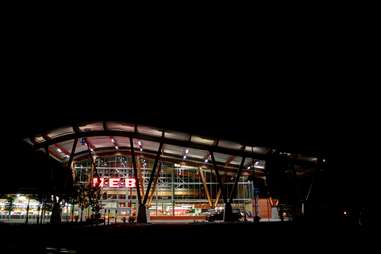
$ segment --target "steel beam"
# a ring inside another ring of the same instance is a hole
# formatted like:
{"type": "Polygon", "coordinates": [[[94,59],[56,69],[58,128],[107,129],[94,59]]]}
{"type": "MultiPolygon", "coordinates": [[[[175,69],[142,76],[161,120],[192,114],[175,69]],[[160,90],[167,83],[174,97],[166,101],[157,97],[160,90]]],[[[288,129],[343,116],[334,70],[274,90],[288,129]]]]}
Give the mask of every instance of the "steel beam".
{"type": "MultiPolygon", "coordinates": [[[[35,149],[43,148],[45,146],[65,141],[76,138],[88,137],[97,136],[115,136],[128,137],[157,142],[161,142],[161,137],[152,136],[135,132],[129,132],[110,130],[106,130],[104,131],[100,131],[78,132],[71,134],[54,138],[38,144],[34,145],[35,149]]],[[[164,138],[164,144],[167,144],[191,148],[203,150],[212,150],[215,152],[239,156],[243,157],[243,156],[257,159],[266,160],[272,158],[271,153],[265,154],[258,154],[260,153],[231,149],[217,146],[213,146],[208,145],[195,143],[186,141],[164,138]]],[[[288,160],[297,164],[304,165],[316,165],[317,162],[302,160],[294,158],[288,158],[288,160]]]]}
{"type": "MultiPolygon", "coordinates": [[[[43,147],[43,146],[61,142],[73,139],[76,137],[80,138],[84,137],[103,136],[114,136],[129,137],[156,142],[160,142],[162,138],[161,137],[153,136],[148,135],[134,132],[129,132],[110,130],[105,131],[96,131],[80,132],[63,136],[57,137],[35,145],[34,148],[37,149],[43,147]]],[[[214,152],[223,153],[237,156],[241,156],[246,155],[246,157],[254,157],[258,159],[265,159],[269,158],[269,155],[260,154],[258,153],[238,150],[221,147],[217,146],[202,144],[191,142],[179,140],[164,138],[164,144],[168,144],[173,145],[197,149],[209,151],[209,150],[213,149],[214,152]]]]}
{"type": "Polygon", "coordinates": [[[216,166],[216,162],[215,159],[214,154],[212,151],[210,152],[213,165],[213,170],[214,170],[216,175],[217,181],[221,190],[224,203],[227,203],[228,201],[224,186],[220,175],[219,172],[219,171],[216,166]]]}
{"type": "Polygon", "coordinates": [[[130,144],[131,152],[132,164],[134,172],[134,176],[136,184],[137,193],[138,201],[139,205],[141,205],[141,199],[139,183],[137,168],[136,163],[135,153],[133,144],[133,140],[131,136],[130,139],[130,144]]]}
{"type": "Polygon", "coordinates": [[[144,196],[144,184],[142,172],[142,168],[141,164],[142,165],[140,161],[140,156],[138,156],[136,161],[137,163],[137,173],[140,184],[140,194],[143,199],[144,196]]]}
{"type": "Polygon", "coordinates": [[[244,162],[246,158],[244,157],[242,157],[241,163],[237,173],[237,176],[236,176],[234,184],[230,194],[230,198],[229,202],[231,203],[236,193],[235,194],[237,187],[237,186],[241,173],[242,170],[244,166],[244,162]]]}
{"type": "Polygon", "coordinates": [[[75,151],[77,146],[78,138],[76,138],[73,143],[72,149],[70,155],[68,163],[69,168],[72,169],[72,165],[71,165],[73,161],[75,155],[75,151]]]}
{"type": "Polygon", "coordinates": [[[156,190],[157,183],[160,175],[161,169],[161,163],[159,163],[158,168],[158,169],[153,185],[151,193],[148,200],[148,205],[146,206],[150,207],[151,205],[152,200],[155,192],[156,190]]]}
{"type": "Polygon", "coordinates": [[[215,202],[214,207],[217,207],[218,203],[220,199],[221,193],[221,189],[219,189],[217,193],[215,202]]]}
{"type": "Polygon", "coordinates": [[[208,202],[210,207],[213,208],[213,206],[211,198],[207,185],[205,177],[201,168],[199,168],[199,173],[201,177],[202,182],[204,187],[205,192],[207,196],[208,202]]]}
{"type": "MultiPolygon", "coordinates": [[[[117,153],[114,149],[108,148],[99,148],[94,151],[100,156],[113,155],[119,153],[131,155],[129,147],[120,147],[117,153]]],[[[162,153],[160,160],[162,161],[165,160],[169,162],[178,163],[184,160],[182,156],[171,154],[166,153],[162,153]]],[[[204,166],[210,166],[210,164],[206,164],[203,160],[191,157],[188,157],[185,163],[189,165],[197,167],[204,166]]],[[[226,171],[237,172],[238,167],[234,165],[227,166],[223,163],[216,162],[218,170],[226,171]]],[[[157,153],[146,149],[142,152],[138,151],[135,151],[135,155],[136,154],[142,155],[147,158],[154,159],[155,155],[152,153],[157,153]]],[[[87,151],[85,152],[80,152],[75,156],[77,160],[79,160],[86,157],[87,151]]]]}
{"type": "Polygon", "coordinates": [[[156,168],[159,161],[162,148],[163,144],[163,142],[160,142],[160,143],[155,159],[151,173],[149,181],[146,192],[145,193],[143,201],[143,205],[145,205],[146,204],[152,183],[153,179],[155,175],[156,168]]]}

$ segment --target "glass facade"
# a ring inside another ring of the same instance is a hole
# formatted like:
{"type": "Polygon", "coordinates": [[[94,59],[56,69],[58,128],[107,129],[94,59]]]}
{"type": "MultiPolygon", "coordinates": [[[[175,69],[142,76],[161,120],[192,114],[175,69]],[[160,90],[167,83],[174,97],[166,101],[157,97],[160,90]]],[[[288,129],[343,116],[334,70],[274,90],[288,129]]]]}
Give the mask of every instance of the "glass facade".
{"type": "MultiPolygon", "coordinates": [[[[148,216],[203,216],[210,208],[223,209],[223,200],[214,171],[207,167],[188,166],[183,163],[172,163],[160,161],[153,180],[150,193],[147,197],[148,216]]],[[[95,168],[91,168],[91,161],[86,159],[76,162],[74,167],[75,171],[75,185],[88,185],[96,173],[102,180],[101,189],[101,195],[102,213],[120,220],[124,217],[136,214],[137,200],[137,187],[127,187],[126,182],[135,177],[130,156],[111,156],[109,157],[98,157],[95,161],[95,168]]],[[[244,175],[239,178],[237,189],[237,194],[232,204],[233,208],[238,208],[242,211],[251,211],[254,194],[253,185],[249,179],[248,175],[244,175]]],[[[143,156],[136,156],[137,170],[142,200],[145,194],[151,174],[154,161],[143,156]]],[[[229,194],[233,186],[235,174],[225,174],[221,172],[225,190],[229,194]]]]}

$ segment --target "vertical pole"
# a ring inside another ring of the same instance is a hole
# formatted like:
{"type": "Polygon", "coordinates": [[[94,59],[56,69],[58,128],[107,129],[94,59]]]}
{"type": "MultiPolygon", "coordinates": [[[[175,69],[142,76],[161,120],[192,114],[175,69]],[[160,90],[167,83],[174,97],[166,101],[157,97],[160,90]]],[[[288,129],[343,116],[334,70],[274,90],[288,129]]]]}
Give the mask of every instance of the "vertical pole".
{"type": "Polygon", "coordinates": [[[132,189],[130,186],[130,190],[127,203],[129,205],[127,205],[129,209],[128,212],[128,216],[132,216],[132,189]]]}
{"type": "Polygon", "coordinates": [[[156,194],[156,217],[158,214],[158,193],[157,189],[155,190],[156,194]]]}
{"type": "Polygon", "coordinates": [[[172,216],[175,216],[175,202],[174,198],[175,192],[175,181],[174,183],[175,179],[174,174],[175,168],[174,170],[173,168],[171,177],[172,179],[171,178],[172,186],[172,216]]]}

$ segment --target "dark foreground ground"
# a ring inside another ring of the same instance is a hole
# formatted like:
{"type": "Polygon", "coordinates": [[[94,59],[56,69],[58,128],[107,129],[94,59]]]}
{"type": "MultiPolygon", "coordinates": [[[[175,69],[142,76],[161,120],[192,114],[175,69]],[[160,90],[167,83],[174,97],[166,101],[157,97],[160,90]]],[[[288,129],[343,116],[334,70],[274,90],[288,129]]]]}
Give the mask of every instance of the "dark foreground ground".
{"type": "Polygon", "coordinates": [[[371,238],[370,233],[354,227],[339,225],[325,225],[317,223],[284,223],[233,223],[229,224],[213,223],[186,224],[182,225],[174,224],[132,225],[125,224],[105,226],[93,226],[87,225],[65,224],[55,226],[51,225],[0,225],[1,240],[0,253],[113,253],[136,253],[139,249],[141,253],[253,253],[257,252],[268,253],[361,253],[370,253],[374,239],[371,238]]]}

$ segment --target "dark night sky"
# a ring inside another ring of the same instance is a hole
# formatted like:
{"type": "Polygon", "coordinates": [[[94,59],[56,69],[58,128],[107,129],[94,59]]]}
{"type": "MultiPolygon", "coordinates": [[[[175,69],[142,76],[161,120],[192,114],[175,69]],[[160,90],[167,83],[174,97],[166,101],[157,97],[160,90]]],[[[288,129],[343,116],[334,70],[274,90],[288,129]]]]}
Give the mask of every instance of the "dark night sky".
{"type": "MultiPolygon", "coordinates": [[[[348,201],[354,194],[363,196],[364,191],[359,194],[353,190],[353,186],[366,186],[366,174],[372,165],[366,158],[373,157],[364,142],[375,140],[375,94],[367,90],[374,67],[370,63],[372,57],[365,30],[337,29],[331,26],[327,29],[307,25],[288,30],[279,26],[275,32],[255,40],[236,31],[228,38],[222,34],[213,37],[205,31],[199,37],[195,31],[175,36],[168,34],[154,34],[153,38],[137,37],[125,44],[125,39],[105,32],[103,40],[76,31],[72,34],[64,29],[46,36],[43,28],[34,30],[24,23],[17,32],[11,28],[6,55],[5,79],[1,102],[3,143],[3,158],[10,158],[2,167],[8,177],[20,177],[19,183],[23,184],[27,181],[23,176],[13,172],[16,168],[28,172],[27,161],[19,157],[29,153],[19,147],[21,138],[32,133],[76,122],[96,120],[121,120],[137,122],[236,140],[248,141],[259,144],[280,146],[290,150],[324,153],[331,163],[329,168],[337,184],[334,189],[338,195],[345,194],[348,201]],[[22,164],[13,164],[11,160],[22,164]]],[[[27,177],[35,177],[29,172],[27,177]]]]}

